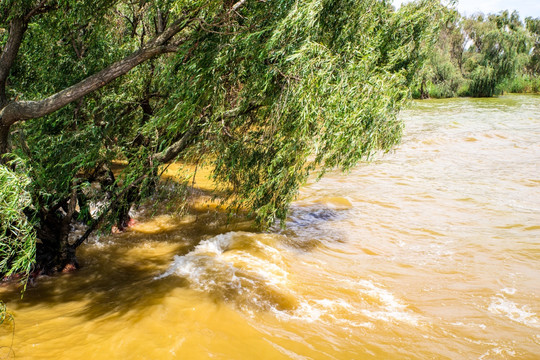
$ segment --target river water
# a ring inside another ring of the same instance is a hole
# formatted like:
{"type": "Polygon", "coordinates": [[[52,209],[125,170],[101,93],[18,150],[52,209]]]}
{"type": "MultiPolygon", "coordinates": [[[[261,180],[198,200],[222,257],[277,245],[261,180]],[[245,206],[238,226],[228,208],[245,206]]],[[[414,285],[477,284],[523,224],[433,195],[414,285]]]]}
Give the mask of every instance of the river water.
{"type": "Polygon", "coordinates": [[[264,233],[256,232],[248,222],[227,223],[218,212],[200,207],[184,217],[139,215],[139,223],[132,231],[95,240],[81,250],[82,269],[74,273],[40,280],[37,286],[29,288],[21,301],[17,292],[5,288],[0,295],[14,314],[15,327],[2,327],[0,356],[21,359],[452,359],[540,359],[540,96],[511,95],[493,99],[458,99],[415,102],[401,114],[406,126],[403,142],[394,152],[377,157],[372,163],[360,165],[347,174],[331,173],[320,181],[304,186],[284,230],[279,227],[264,233]]]}

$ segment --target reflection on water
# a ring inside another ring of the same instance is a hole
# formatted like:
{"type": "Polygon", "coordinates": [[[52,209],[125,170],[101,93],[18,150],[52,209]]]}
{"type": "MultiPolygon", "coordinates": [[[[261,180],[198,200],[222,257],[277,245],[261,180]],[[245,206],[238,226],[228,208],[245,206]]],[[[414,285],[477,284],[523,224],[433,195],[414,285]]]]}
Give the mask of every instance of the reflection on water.
{"type": "Polygon", "coordinates": [[[0,355],[25,359],[208,359],[537,359],[540,352],[540,102],[539,96],[506,96],[495,99],[460,99],[416,102],[402,115],[407,127],[403,143],[396,151],[352,170],[348,175],[332,173],[319,182],[306,184],[293,208],[284,230],[279,225],[262,234],[255,231],[249,222],[229,223],[221,213],[200,206],[187,216],[160,215],[151,219],[140,213],[138,224],[128,233],[101,238],[84,247],[80,255],[83,268],[76,273],[43,279],[20,299],[18,292],[4,288],[1,295],[16,316],[12,351],[12,329],[2,328],[0,355]]]}

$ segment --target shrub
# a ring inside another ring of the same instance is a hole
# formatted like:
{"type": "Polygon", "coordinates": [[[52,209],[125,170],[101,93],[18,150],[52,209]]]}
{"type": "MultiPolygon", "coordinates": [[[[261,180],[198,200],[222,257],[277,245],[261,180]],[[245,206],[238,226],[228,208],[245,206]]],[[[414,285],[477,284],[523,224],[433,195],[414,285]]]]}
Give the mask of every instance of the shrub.
{"type": "Polygon", "coordinates": [[[494,69],[491,67],[482,66],[478,66],[471,74],[471,81],[469,85],[469,95],[475,97],[490,97],[496,94],[496,89],[498,82],[494,69]]]}
{"type": "Polygon", "coordinates": [[[10,276],[14,274],[22,274],[25,281],[30,272],[35,258],[36,240],[36,236],[33,225],[28,219],[24,212],[26,208],[30,206],[31,199],[27,189],[30,182],[24,171],[24,166],[19,160],[10,162],[7,166],[0,164],[0,276],[10,276]]]}

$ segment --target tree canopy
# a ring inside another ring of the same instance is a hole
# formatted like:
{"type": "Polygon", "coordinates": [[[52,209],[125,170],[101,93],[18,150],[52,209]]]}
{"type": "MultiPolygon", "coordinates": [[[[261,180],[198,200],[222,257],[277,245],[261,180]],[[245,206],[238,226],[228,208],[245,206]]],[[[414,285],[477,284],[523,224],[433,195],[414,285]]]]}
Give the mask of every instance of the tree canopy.
{"type": "Polygon", "coordinates": [[[538,19],[527,17],[523,23],[517,12],[503,11],[497,14],[477,14],[467,17],[462,16],[456,12],[451,17],[440,33],[437,43],[428,54],[428,61],[418,77],[416,97],[452,97],[458,95],[481,97],[491,97],[504,91],[517,92],[531,91],[536,93],[540,88],[539,69],[540,65],[538,53],[540,48],[538,41],[538,19]]]}
{"type": "MultiPolygon", "coordinates": [[[[177,160],[209,166],[231,209],[245,208],[263,227],[287,216],[288,206],[309,174],[337,168],[346,170],[379,150],[388,150],[399,141],[403,125],[395,118],[408,97],[409,88],[425,58],[425,48],[436,39],[439,24],[447,11],[437,0],[424,0],[402,6],[397,12],[386,0],[277,0],[273,1],[183,0],[92,0],[7,0],[0,3],[0,154],[4,155],[0,181],[11,184],[0,189],[2,199],[15,191],[24,200],[1,202],[2,242],[25,241],[28,236],[37,238],[37,264],[46,271],[58,270],[74,260],[75,249],[97,228],[113,223],[124,226],[130,207],[154,192],[162,164],[177,160]],[[83,221],[88,227],[84,236],[69,240],[70,224],[83,221]],[[12,231],[21,223],[36,224],[23,238],[12,231]],[[123,161],[126,165],[121,175],[111,172],[113,161],[123,161]],[[20,210],[15,217],[4,217],[8,207],[20,210]],[[12,180],[15,173],[23,174],[24,181],[12,180]],[[97,211],[91,206],[101,204],[97,211]]],[[[14,252],[5,263],[16,264],[27,252],[14,252]]],[[[12,270],[1,268],[4,275],[12,270]]]]}

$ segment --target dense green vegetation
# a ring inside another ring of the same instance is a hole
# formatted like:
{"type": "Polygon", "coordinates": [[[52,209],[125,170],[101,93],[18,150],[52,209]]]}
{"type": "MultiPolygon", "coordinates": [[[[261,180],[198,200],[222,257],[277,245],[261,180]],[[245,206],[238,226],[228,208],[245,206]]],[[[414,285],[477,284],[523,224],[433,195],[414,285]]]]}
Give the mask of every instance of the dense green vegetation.
{"type": "Polygon", "coordinates": [[[15,273],[29,274],[35,255],[35,233],[32,224],[26,216],[24,212],[31,204],[31,198],[27,188],[30,184],[30,180],[24,171],[25,167],[20,163],[12,162],[8,164],[16,170],[12,171],[9,167],[4,166],[0,166],[0,187],[2,195],[0,199],[0,216],[1,220],[0,225],[0,272],[5,275],[9,276],[15,273]]]}
{"type": "Polygon", "coordinates": [[[155,194],[162,165],[175,160],[210,167],[231,212],[242,208],[263,227],[287,216],[288,206],[309,174],[316,170],[320,175],[332,168],[348,169],[378,150],[388,150],[399,141],[402,127],[396,116],[408,97],[409,90],[449,12],[435,0],[422,0],[395,10],[388,1],[324,0],[229,1],[187,0],[134,1],[8,0],[0,2],[0,139],[1,173],[0,202],[2,257],[0,274],[53,272],[77,265],[75,251],[95,230],[126,226],[130,207],[155,194]],[[71,229],[74,223],[86,224],[85,234],[73,237],[71,229]],[[121,175],[111,172],[113,162],[121,160],[126,165],[121,175]]]}
{"type": "Polygon", "coordinates": [[[480,14],[465,18],[456,11],[441,32],[436,45],[428,54],[428,61],[418,76],[417,82],[413,88],[413,96],[417,98],[433,97],[437,98],[461,96],[488,97],[505,92],[540,92],[540,19],[526,18],[523,23],[516,12],[504,11],[498,14],[484,15],[480,14]]]}

